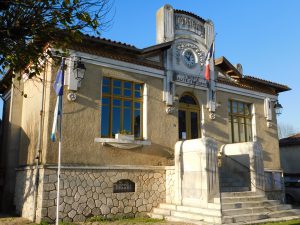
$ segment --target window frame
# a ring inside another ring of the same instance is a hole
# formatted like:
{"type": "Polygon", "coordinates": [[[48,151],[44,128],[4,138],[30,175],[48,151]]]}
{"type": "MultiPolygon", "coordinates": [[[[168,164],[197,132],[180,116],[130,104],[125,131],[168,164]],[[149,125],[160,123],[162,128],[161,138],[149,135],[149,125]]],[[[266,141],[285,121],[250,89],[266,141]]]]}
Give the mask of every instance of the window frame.
{"type": "Polygon", "coordinates": [[[118,133],[122,133],[124,129],[124,118],[125,108],[129,108],[124,104],[126,100],[131,102],[130,110],[131,116],[131,133],[127,135],[135,135],[134,125],[135,111],[139,110],[140,118],[140,122],[139,127],[140,129],[139,136],[134,136],[134,139],[139,140],[143,139],[143,99],[144,85],[143,83],[130,80],[121,79],[107,76],[103,76],[101,86],[101,108],[100,106],[101,115],[100,134],[101,138],[115,138],[113,135],[113,120],[114,100],[119,100],[121,105],[116,107],[120,108],[120,129],[118,133]],[[102,127],[103,121],[103,99],[106,98],[109,100],[109,118],[108,131],[108,135],[103,135],[102,127]],[[114,81],[120,81],[121,83],[120,91],[120,95],[114,93],[114,81]],[[135,97],[136,88],[135,90],[135,85],[140,85],[139,93],[139,97],[135,97]],[[103,86],[109,86],[109,93],[103,92],[103,86]],[[131,96],[124,95],[124,90],[131,90],[131,96]],[[125,87],[125,82],[131,83],[131,89],[125,87]],[[104,79],[108,79],[110,81],[109,85],[108,85],[104,85],[104,79]],[[135,107],[136,102],[140,104],[139,109],[136,108],[135,107]]]}
{"type": "Polygon", "coordinates": [[[197,99],[193,94],[188,92],[183,92],[179,99],[178,106],[178,115],[177,113],[178,119],[178,139],[181,140],[190,140],[192,135],[191,132],[191,113],[196,113],[197,115],[197,127],[198,137],[196,138],[200,138],[202,137],[201,124],[201,112],[200,105],[197,99]],[[179,115],[179,111],[183,111],[187,114],[185,115],[186,131],[186,139],[184,139],[180,138],[180,132],[179,115]],[[194,103],[189,103],[182,101],[180,101],[181,99],[184,100],[185,97],[189,97],[193,99],[194,103]]]}
{"type": "Polygon", "coordinates": [[[237,143],[248,142],[253,140],[253,117],[252,113],[253,103],[246,102],[239,100],[234,99],[230,99],[229,98],[227,107],[228,117],[228,121],[230,124],[229,139],[231,143],[237,143]],[[235,140],[235,132],[236,132],[234,119],[238,120],[237,121],[237,126],[238,140],[235,140]],[[243,106],[243,113],[240,112],[239,107],[241,103],[243,106]],[[237,106],[236,108],[236,112],[234,112],[233,102],[234,104],[235,102],[237,106]],[[244,137],[241,137],[241,129],[243,129],[244,135],[244,137]],[[246,112],[246,108],[248,108],[248,115],[246,112]],[[250,136],[248,136],[248,131],[250,131],[250,136]],[[247,127],[250,125],[250,128],[247,127]],[[248,120],[249,122],[246,121],[248,120]]]}

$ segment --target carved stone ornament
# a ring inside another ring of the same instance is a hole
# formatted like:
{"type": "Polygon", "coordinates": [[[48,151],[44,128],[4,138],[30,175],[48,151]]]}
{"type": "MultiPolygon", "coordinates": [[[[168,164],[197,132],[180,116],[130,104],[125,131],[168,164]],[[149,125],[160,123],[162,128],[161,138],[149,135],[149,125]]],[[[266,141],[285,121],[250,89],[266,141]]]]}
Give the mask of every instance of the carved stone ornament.
{"type": "Polygon", "coordinates": [[[68,101],[75,101],[77,97],[76,94],[77,93],[71,92],[67,94],[67,97],[68,101]]]}
{"type": "Polygon", "coordinates": [[[207,81],[202,78],[203,77],[187,74],[179,73],[175,73],[174,76],[174,81],[191,85],[196,86],[207,87],[207,81]]]}
{"type": "Polygon", "coordinates": [[[175,112],[176,108],[174,107],[167,107],[166,109],[166,113],[169,114],[171,114],[175,112]]]}
{"type": "Polygon", "coordinates": [[[183,15],[175,15],[175,29],[180,30],[186,30],[194,33],[198,35],[203,38],[205,38],[205,29],[204,24],[197,20],[193,18],[183,15]]]}
{"type": "Polygon", "coordinates": [[[190,50],[194,51],[198,58],[198,63],[199,61],[200,66],[203,66],[205,61],[205,52],[200,50],[196,45],[191,43],[185,42],[181,42],[176,45],[176,63],[179,64],[183,53],[186,49],[192,49],[190,50]]]}
{"type": "Polygon", "coordinates": [[[213,120],[216,118],[216,114],[214,112],[210,112],[209,117],[212,121],[213,120]]]}

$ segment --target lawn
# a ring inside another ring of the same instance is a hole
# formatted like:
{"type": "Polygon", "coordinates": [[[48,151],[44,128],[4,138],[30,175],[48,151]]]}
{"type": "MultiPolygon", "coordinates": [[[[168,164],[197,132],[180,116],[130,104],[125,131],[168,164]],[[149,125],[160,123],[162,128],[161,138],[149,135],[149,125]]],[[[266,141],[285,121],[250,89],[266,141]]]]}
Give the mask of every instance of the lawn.
{"type": "Polygon", "coordinates": [[[279,222],[271,223],[267,223],[261,225],[300,225],[300,220],[291,220],[289,221],[279,222]]]}
{"type": "MultiPolygon", "coordinates": [[[[174,222],[162,220],[147,218],[134,218],[122,219],[110,220],[104,219],[101,217],[94,217],[89,220],[90,221],[84,222],[60,222],[60,225],[193,225],[193,224],[181,222],[174,222]]],[[[0,215],[0,225],[51,225],[45,222],[41,222],[40,224],[33,223],[23,218],[19,217],[2,217],[2,219],[0,215]]],[[[293,220],[282,222],[268,223],[260,224],[263,225],[300,225],[300,219],[298,220],[293,220]]]]}

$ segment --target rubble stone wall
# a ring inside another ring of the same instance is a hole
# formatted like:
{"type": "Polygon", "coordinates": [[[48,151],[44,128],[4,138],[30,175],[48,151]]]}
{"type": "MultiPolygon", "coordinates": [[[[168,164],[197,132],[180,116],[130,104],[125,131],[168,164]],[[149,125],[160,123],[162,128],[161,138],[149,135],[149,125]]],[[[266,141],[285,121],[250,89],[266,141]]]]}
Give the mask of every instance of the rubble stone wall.
{"type": "MultiPolygon", "coordinates": [[[[166,194],[166,182],[165,184],[166,173],[164,169],[103,169],[89,169],[63,168],[61,171],[60,202],[60,218],[64,221],[84,221],[91,217],[100,215],[108,218],[115,217],[132,217],[144,215],[149,212],[160,203],[165,202],[166,194]],[[113,184],[122,179],[126,179],[135,183],[135,192],[117,193],[113,193],[113,184]]],[[[51,169],[49,168],[44,170],[43,189],[43,200],[41,214],[42,220],[51,222],[55,220],[56,204],[57,172],[55,168],[51,169]]]]}

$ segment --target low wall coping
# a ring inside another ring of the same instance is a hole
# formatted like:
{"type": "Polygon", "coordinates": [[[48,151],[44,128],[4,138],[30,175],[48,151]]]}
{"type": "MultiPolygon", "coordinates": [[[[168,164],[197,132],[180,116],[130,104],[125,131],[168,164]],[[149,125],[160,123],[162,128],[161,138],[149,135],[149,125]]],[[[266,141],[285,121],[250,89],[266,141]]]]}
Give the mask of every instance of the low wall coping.
{"type": "MultiPolygon", "coordinates": [[[[98,166],[77,166],[67,165],[63,165],[62,164],[61,169],[69,170],[73,169],[78,170],[173,170],[176,168],[173,166],[153,166],[133,165],[118,165],[98,166]]],[[[57,165],[40,165],[39,168],[42,169],[56,169],[58,168],[57,165]]],[[[25,167],[20,167],[16,168],[17,171],[26,170],[30,170],[35,168],[35,166],[23,166],[25,167]]]]}

